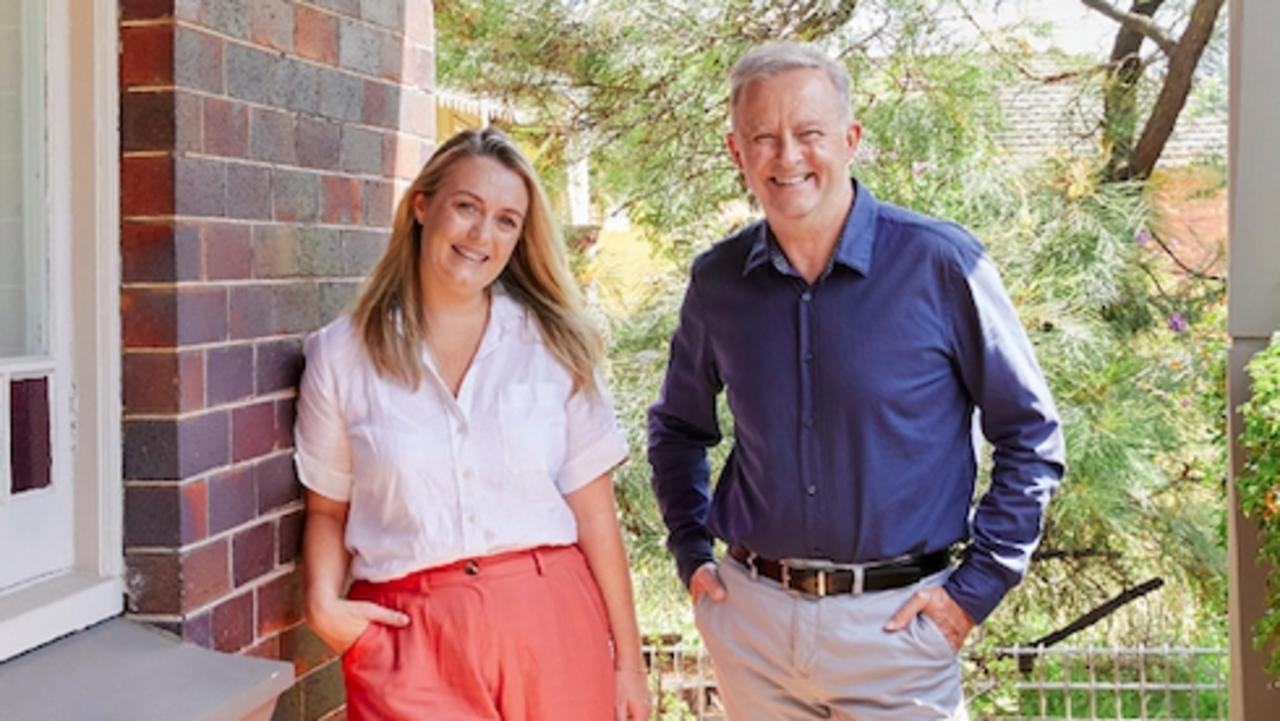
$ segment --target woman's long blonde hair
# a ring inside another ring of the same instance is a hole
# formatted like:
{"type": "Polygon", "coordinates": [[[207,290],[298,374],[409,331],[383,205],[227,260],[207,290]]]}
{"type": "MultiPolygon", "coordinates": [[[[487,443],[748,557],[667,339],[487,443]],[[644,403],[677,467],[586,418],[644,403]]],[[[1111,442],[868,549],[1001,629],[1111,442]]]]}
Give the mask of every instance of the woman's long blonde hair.
{"type": "Polygon", "coordinates": [[[500,280],[509,295],[533,313],[546,345],[573,377],[574,389],[595,393],[594,371],[603,358],[603,345],[599,334],[586,315],[578,287],[569,270],[562,241],[534,169],[507,135],[493,127],[459,132],[437,149],[397,205],[389,245],[359,294],[352,314],[354,325],[379,374],[416,389],[422,381],[425,370],[421,360],[426,334],[420,287],[421,224],[416,219],[412,205],[417,194],[433,195],[455,163],[469,157],[485,157],[496,161],[522,178],[530,200],[519,239],[500,280]]]}

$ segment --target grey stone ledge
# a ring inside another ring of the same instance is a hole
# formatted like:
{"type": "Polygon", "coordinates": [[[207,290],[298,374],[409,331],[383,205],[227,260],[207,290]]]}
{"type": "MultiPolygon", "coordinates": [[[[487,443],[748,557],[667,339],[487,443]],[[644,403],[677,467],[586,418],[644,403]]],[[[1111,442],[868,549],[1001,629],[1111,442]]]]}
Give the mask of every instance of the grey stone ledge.
{"type": "Polygon", "coordinates": [[[290,663],[221,653],[179,642],[162,632],[124,619],[112,619],[0,664],[0,716],[6,721],[266,721],[271,716],[277,697],[293,684],[293,669],[290,663]]]}

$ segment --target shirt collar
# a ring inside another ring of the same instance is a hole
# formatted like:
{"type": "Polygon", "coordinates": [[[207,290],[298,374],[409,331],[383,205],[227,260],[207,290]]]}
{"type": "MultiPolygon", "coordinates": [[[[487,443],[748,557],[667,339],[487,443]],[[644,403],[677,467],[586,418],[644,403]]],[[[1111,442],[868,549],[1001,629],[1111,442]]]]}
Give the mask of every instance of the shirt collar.
{"type": "MultiPolygon", "coordinates": [[[[878,202],[866,186],[851,178],[855,194],[852,209],[848,214],[838,239],[836,249],[824,275],[829,272],[832,265],[839,263],[863,275],[868,275],[871,269],[875,222],[878,202]]],[[[796,274],[778,244],[766,220],[758,224],[754,231],[755,235],[741,274],[746,275],[768,260],[781,272],[796,274]]]]}

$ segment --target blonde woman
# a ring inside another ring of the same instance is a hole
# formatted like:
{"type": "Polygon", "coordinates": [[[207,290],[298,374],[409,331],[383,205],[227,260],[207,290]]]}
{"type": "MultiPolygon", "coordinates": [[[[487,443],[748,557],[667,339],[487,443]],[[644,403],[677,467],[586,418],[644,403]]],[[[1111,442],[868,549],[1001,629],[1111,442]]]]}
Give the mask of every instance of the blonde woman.
{"type": "Polygon", "coordinates": [[[304,545],[307,619],[319,637],[342,654],[351,721],[441,719],[596,721],[649,718],[650,712],[628,570],[615,510],[609,471],[626,458],[627,446],[597,372],[603,354],[600,339],[585,315],[537,176],[510,139],[495,129],[460,132],[437,150],[399,203],[387,252],[374,269],[352,312],[308,337],[296,428],[296,464],[308,496],[304,545]]]}

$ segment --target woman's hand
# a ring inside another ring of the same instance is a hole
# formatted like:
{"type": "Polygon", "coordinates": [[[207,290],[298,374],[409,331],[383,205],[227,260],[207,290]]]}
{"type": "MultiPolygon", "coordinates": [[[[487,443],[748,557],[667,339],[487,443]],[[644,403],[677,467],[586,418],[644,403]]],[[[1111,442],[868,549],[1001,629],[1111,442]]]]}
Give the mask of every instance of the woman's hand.
{"type": "Polygon", "coordinates": [[[365,601],[353,601],[337,598],[308,608],[307,621],[314,632],[330,647],[341,654],[349,650],[363,632],[374,622],[395,627],[405,627],[411,622],[407,615],[389,608],[365,601]]]}
{"type": "Polygon", "coordinates": [[[652,695],[648,686],[648,673],[643,669],[628,670],[618,669],[616,673],[616,702],[615,711],[616,721],[647,721],[652,718],[652,695]]]}

